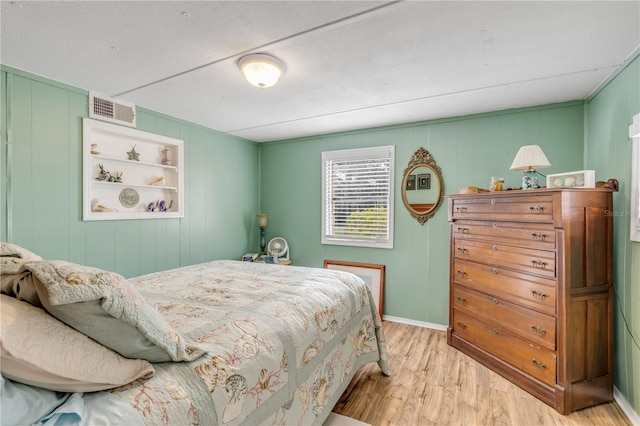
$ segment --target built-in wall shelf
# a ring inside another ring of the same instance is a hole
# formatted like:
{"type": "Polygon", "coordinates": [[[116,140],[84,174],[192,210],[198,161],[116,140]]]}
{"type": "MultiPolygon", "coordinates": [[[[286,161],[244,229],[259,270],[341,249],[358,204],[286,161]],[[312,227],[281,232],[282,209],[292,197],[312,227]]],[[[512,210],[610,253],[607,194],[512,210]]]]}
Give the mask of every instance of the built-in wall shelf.
{"type": "Polygon", "coordinates": [[[83,122],[83,221],[105,220],[179,218],[184,216],[184,183],[183,174],[184,164],[183,141],[109,123],[85,118],[83,122]]]}

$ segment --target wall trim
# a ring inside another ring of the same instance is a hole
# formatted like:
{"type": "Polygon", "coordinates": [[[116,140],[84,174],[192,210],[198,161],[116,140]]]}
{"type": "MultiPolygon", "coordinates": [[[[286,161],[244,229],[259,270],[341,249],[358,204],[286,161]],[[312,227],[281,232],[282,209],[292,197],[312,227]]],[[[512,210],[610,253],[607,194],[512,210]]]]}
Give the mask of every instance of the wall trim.
{"type": "Polygon", "coordinates": [[[383,320],[405,324],[410,325],[426,328],[428,328],[440,331],[446,331],[448,326],[432,323],[419,321],[398,317],[393,316],[383,315],[383,320]]]}
{"type": "Polygon", "coordinates": [[[629,403],[618,389],[618,388],[614,386],[613,391],[614,400],[620,407],[624,413],[634,426],[640,426],[640,416],[637,414],[629,403]]]}
{"type": "Polygon", "coordinates": [[[640,56],[640,45],[634,49],[634,50],[623,62],[615,67],[614,71],[603,80],[586,98],[587,103],[594,98],[612,81],[620,74],[633,62],[640,56]]]}
{"type": "Polygon", "coordinates": [[[57,87],[76,93],[83,95],[88,96],[88,91],[77,87],[42,76],[8,66],[6,65],[0,64],[0,69],[8,74],[11,74],[42,83],[45,84],[57,87]]]}
{"type": "Polygon", "coordinates": [[[5,97],[6,104],[4,105],[5,109],[6,126],[6,141],[5,161],[3,165],[5,168],[5,212],[5,225],[6,233],[5,237],[7,242],[13,242],[13,230],[12,226],[13,222],[12,171],[13,150],[12,146],[13,142],[13,131],[11,109],[11,99],[13,80],[13,75],[9,73],[5,72],[6,80],[5,88],[6,92],[5,97]]]}

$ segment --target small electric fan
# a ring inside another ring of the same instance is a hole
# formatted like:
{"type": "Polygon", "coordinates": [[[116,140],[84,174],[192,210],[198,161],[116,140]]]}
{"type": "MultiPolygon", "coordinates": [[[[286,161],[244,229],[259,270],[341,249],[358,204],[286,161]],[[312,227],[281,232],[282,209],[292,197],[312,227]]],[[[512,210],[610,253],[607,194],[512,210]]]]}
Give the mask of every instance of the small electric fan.
{"type": "Polygon", "coordinates": [[[289,263],[289,248],[287,242],[284,238],[280,237],[275,237],[269,241],[267,248],[267,254],[278,258],[278,263],[282,263],[286,264],[289,263]]]}

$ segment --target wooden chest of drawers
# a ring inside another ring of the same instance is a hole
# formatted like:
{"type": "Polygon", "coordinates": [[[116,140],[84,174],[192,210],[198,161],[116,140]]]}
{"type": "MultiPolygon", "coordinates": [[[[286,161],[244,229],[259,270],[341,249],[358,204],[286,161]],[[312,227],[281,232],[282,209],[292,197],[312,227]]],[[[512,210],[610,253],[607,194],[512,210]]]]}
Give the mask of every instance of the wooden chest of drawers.
{"type": "Polygon", "coordinates": [[[612,208],[612,191],[605,189],[538,189],[448,196],[448,212],[451,229],[450,300],[448,343],[495,371],[564,414],[583,408],[612,400],[612,208]]]}

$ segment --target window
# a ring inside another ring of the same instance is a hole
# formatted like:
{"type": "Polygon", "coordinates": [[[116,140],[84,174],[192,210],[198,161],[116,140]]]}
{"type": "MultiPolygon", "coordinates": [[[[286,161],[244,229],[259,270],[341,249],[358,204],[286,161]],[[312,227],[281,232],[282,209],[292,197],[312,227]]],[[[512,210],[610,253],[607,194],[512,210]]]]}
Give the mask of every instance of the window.
{"type": "Polygon", "coordinates": [[[393,207],[394,145],[370,148],[322,152],[322,244],[328,244],[385,248],[393,248],[393,207]]]}
{"type": "Polygon", "coordinates": [[[629,136],[632,140],[633,145],[632,150],[632,175],[630,221],[630,239],[633,241],[640,242],[640,114],[638,114],[633,117],[633,122],[631,126],[629,126],[629,136]]]}

